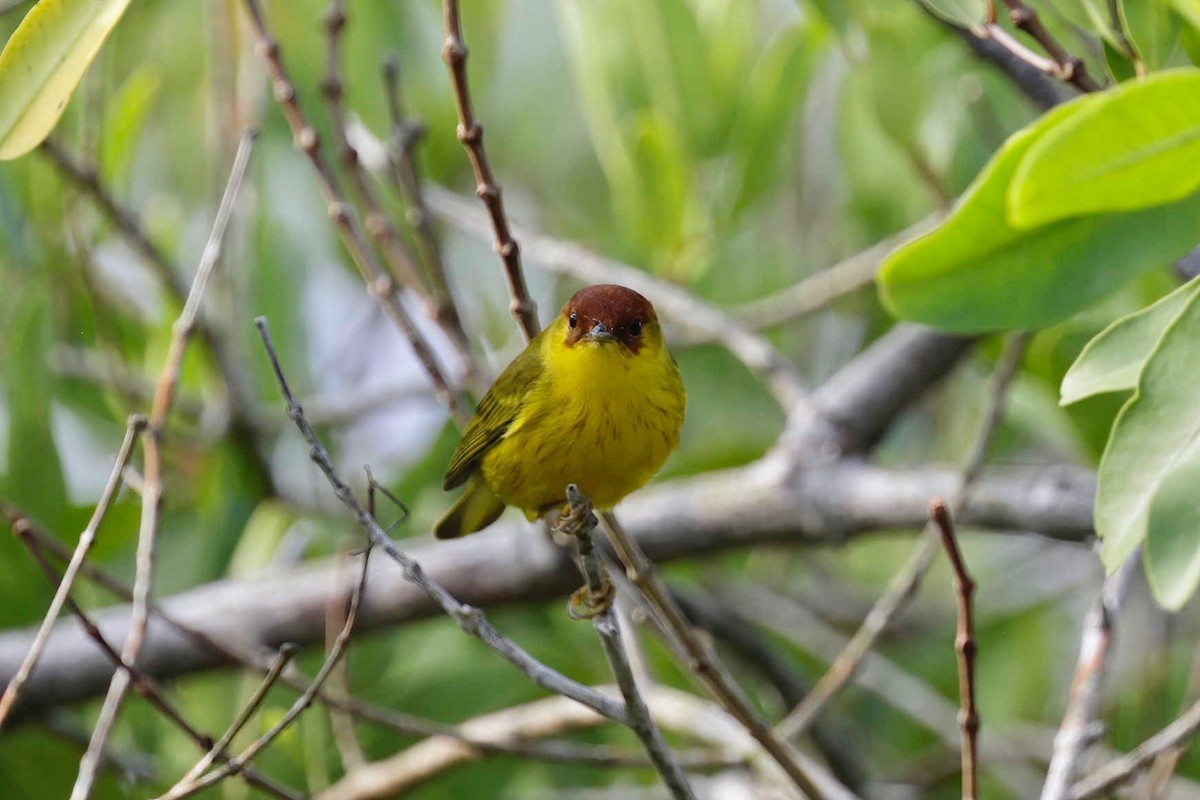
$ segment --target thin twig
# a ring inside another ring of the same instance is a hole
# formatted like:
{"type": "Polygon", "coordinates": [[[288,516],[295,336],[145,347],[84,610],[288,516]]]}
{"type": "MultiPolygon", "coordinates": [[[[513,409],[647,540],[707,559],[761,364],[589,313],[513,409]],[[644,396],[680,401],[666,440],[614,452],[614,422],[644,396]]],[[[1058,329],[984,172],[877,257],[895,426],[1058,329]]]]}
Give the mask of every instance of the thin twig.
{"type": "Polygon", "coordinates": [[[406,119],[401,89],[399,61],[394,57],[389,57],[384,62],[382,70],[391,124],[391,130],[387,150],[393,179],[407,207],[407,220],[414,232],[416,245],[433,297],[435,319],[451,332],[469,368],[473,370],[477,368],[452,294],[450,290],[440,249],[423,196],[420,174],[417,167],[415,151],[425,132],[425,127],[418,122],[406,119]]]}
{"type": "MultiPolygon", "coordinates": [[[[644,271],[593,252],[570,242],[537,235],[515,226],[514,231],[525,243],[525,251],[529,259],[549,271],[592,283],[619,283],[643,294],[652,302],[659,313],[698,338],[709,339],[727,350],[763,381],[785,413],[791,413],[806,401],[809,393],[796,368],[774,345],[729,314],[704,302],[682,287],[653,277],[644,271]]],[[[487,223],[466,198],[436,185],[429,185],[426,194],[430,209],[451,224],[477,236],[488,236],[487,223]]]]}
{"type": "Polygon", "coordinates": [[[1043,24],[1037,12],[1021,0],[1003,0],[1009,11],[1009,16],[1015,26],[1026,33],[1038,43],[1054,63],[1054,70],[1050,73],[1061,80],[1073,84],[1082,92],[1088,93],[1098,91],[1103,87],[1090,76],[1085,65],[1081,59],[1070,54],[1066,49],[1043,24]]]}
{"type": "Polygon", "coordinates": [[[607,597],[607,605],[602,612],[592,617],[593,626],[600,640],[612,672],[625,702],[629,727],[638,737],[665,785],[676,800],[695,800],[695,795],[683,771],[654,722],[638,687],[621,636],[620,628],[611,601],[611,585],[606,577],[602,560],[593,545],[592,534],[598,521],[592,510],[591,502],[585,498],[574,483],[565,490],[569,509],[560,520],[560,529],[574,536],[577,544],[578,564],[586,582],[585,589],[591,599],[607,597]]]}
{"type": "MultiPolygon", "coordinates": [[[[354,714],[329,704],[331,733],[342,763],[343,771],[347,772],[362,766],[368,761],[356,734],[354,714]]],[[[326,649],[332,648],[338,632],[344,624],[349,610],[350,594],[345,597],[332,597],[325,607],[326,649]]],[[[327,680],[328,690],[341,695],[349,694],[347,673],[349,656],[340,661],[327,680]]],[[[368,512],[374,517],[373,492],[369,495],[368,512]]],[[[338,577],[346,561],[344,557],[339,559],[338,577]]]]}
{"type": "Polygon", "coordinates": [[[1088,800],[1092,798],[1109,796],[1114,789],[1131,780],[1140,772],[1150,766],[1158,756],[1187,742],[1200,732],[1200,701],[1196,701],[1190,708],[1160,731],[1149,738],[1128,754],[1120,757],[1091,772],[1088,776],[1075,783],[1065,797],[1069,800],[1088,800]]]}
{"type": "Polygon", "coordinates": [[[962,800],[975,800],[978,796],[978,735],[980,727],[980,718],[976,702],[975,666],[977,647],[974,631],[973,596],[976,585],[967,570],[946,503],[938,499],[931,503],[930,516],[939,533],[953,570],[957,610],[957,629],[955,642],[958,664],[960,704],[959,723],[961,738],[962,800]]]}
{"type": "MultiPolygon", "coordinates": [[[[846,686],[856,673],[863,659],[899,611],[915,593],[931,565],[940,545],[938,534],[932,524],[927,524],[912,554],[871,609],[843,652],[815,685],[812,692],[778,724],[780,733],[790,739],[801,735],[835,696],[846,686]]],[[[952,512],[957,516],[963,515],[969,490],[981,471],[993,436],[1003,417],[1008,387],[1015,376],[1028,339],[1027,333],[1017,333],[1010,338],[993,375],[989,398],[989,405],[981,431],[975,440],[950,504],[952,512]]]]}
{"type": "Polygon", "coordinates": [[[459,122],[456,129],[457,137],[467,151],[477,183],[476,194],[486,206],[494,235],[494,247],[503,260],[511,297],[510,308],[528,341],[540,331],[536,305],[530,297],[521,265],[520,249],[510,230],[505,212],[501,188],[495,178],[488,161],[483,139],[483,127],[475,118],[470,97],[467,69],[468,50],[463,39],[458,0],[443,0],[443,14],[446,39],[441,55],[450,72],[459,122]]]}
{"type": "MultiPolygon", "coordinates": [[[[143,441],[144,461],[142,489],[142,510],[136,556],[136,575],[129,630],[121,654],[123,662],[136,665],[145,637],[149,614],[149,601],[152,589],[155,548],[163,487],[162,438],[180,374],[183,356],[197,320],[205,289],[218,263],[227,226],[249,163],[255,132],[249,130],[241,139],[230,176],[184,307],[175,324],[166,362],[159,376],[143,441]]],[[[80,763],[79,773],[72,791],[71,800],[85,800],[90,796],[101,755],[130,683],[129,672],[117,671],[113,677],[93,734],[92,742],[80,763]]]]}
{"type": "Polygon", "coordinates": [[[388,217],[383,211],[360,163],[358,151],[348,138],[346,114],[343,102],[344,86],[340,76],[340,45],[347,20],[344,0],[331,0],[322,18],[326,34],[326,73],[321,85],[322,93],[329,111],[335,146],[340,155],[344,174],[348,176],[352,188],[364,210],[363,225],[383,255],[390,274],[394,281],[425,297],[425,288],[416,268],[413,257],[388,217]]]}
{"type": "MultiPolygon", "coordinates": [[[[40,148],[64,177],[92,199],[106,217],[150,266],[160,283],[177,303],[186,303],[189,289],[181,271],[146,235],[133,211],[123,206],[100,180],[96,170],[81,163],[54,139],[47,139],[40,148]]],[[[254,392],[226,339],[202,316],[195,321],[197,332],[210,354],[229,395],[231,432],[247,454],[266,493],[274,493],[274,481],[256,424],[254,392]]]]}
{"type": "Polygon", "coordinates": [[[65,603],[83,562],[95,540],[95,536],[122,484],[122,475],[130,459],[137,439],[146,426],[144,415],[134,414],[128,420],[125,435],[112,470],[91,517],[81,535],[63,576],[26,657],[9,683],[0,699],[0,728],[18,698],[20,692],[42,653],[51,630],[65,603]]]}
{"type": "MultiPolygon", "coordinates": [[[[157,800],[181,800],[215,784],[234,774],[242,772],[259,753],[268,746],[306,710],[312,705],[322,685],[345,651],[356,622],[367,578],[371,550],[369,546],[363,553],[361,571],[353,592],[345,624],[313,680],[302,694],[269,730],[236,756],[226,761],[223,765],[201,777],[186,783],[181,783],[157,800]]],[[[264,681],[264,691],[270,685],[264,681]]]]}
{"type": "Polygon", "coordinates": [[[336,471],[328,453],[306,419],[302,408],[289,388],[271,340],[266,319],[261,317],[255,320],[266,352],[285,400],[288,413],[309,446],[310,458],[323,472],[338,498],[351,512],[370,540],[402,568],[404,577],[427,595],[466,632],[478,638],[515,666],[541,687],[552,692],[565,695],[622,724],[627,723],[627,714],[623,704],[612,700],[546,666],[494,628],[481,610],[459,602],[447,590],[427,576],[419,564],[401,551],[374,519],[362,507],[336,471]]]}
{"type": "Polygon", "coordinates": [[[406,338],[433,385],[436,394],[459,424],[466,425],[468,415],[457,393],[452,388],[432,349],[419,330],[401,300],[396,282],[384,269],[366,241],[357,219],[338,187],[334,173],[321,151],[317,134],[298,104],[297,93],[284,68],[278,43],[269,32],[256,0],[243,0],[274,90],[274,95],[292,131],[295,146],[305,154],[317,174],[321,192],[328,206],[328,214],[352,260],[366,283],[368,290],[381,305],[388,316],[406,338]]]}
{"type": "MultiPolygon", "coordinates": [[[[1086,748],[1095,740],[1095,722],[1100,709],[1103,684],[1109,658],[1116,619],[1133,575],[1141,561],[1135,554],[1104,581],[1100,594],[1084,623],[1078,660],[1062,722],[1054,740],[1053,752],[1040,800],[1059,800],[1076,795],[1072,786],[1086,748]]],[[[1094,773],[1084,781],[1093,781],[1098,773],[1094,773]]]]}
{"type": "MultiPolygon", "coordinates": [[[[99,627],[81,607],[68,594],[65,605],[86,633],[110,661],[115,668],[128,674],[134,690],[158,710],[161,715],[185,734],[204,753],[214,747],[213,737],[193,727],[168,698],[153,677],[126,662],[102,633],[99,627]]],[[[48,562],[37,529],[24,518],[13,521],[14,532],[29,551],[38,566],[52,584],[61,584],[60,576],[48,562]]],[[[300,795],[253,770],[247,770],[242,776],[244,780],[284,800],[301,800],[300,795]]],[[[217,757],[223,761],[229,758],[228,750],[217,750],[217,757]]]]}
{"type": "Polygon", "coordinates": [[[220,758],[220,754],[226,752],[233,740],[251,719],[263,702],[269,689],[275,684],[283,670],[299,650],[294,645],[284,644],[278,651],[268,671],[254,692],[222,736],[185,775],[175,785],[172,791],[199,778],[220,758]]]}
{"type": "Polygon", "coordinates": [[[637,543],[624,529],[611,511],[601,511],[600,519],[610,542],[630,581],[646,600],[661,626],[681,645],[689,660],[688,667],[725,710],[739,721],[804,794],[816,800],[826,797],[791,748],[762,718],[720,660],[710,640],[690,624],[648,558],[637,543]]]}

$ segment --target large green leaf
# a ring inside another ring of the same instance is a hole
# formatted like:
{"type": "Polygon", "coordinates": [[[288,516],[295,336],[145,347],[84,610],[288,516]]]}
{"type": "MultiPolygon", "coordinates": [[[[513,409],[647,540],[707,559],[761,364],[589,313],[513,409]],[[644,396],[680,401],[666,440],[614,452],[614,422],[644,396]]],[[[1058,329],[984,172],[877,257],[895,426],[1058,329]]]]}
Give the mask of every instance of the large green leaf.
{"type": "Polygon", "coordinates": [[[1096,394],[1134,389],[1145,361],[1159,341],[1165,329],[1200,289],[1200,279],[1194,279],[1144,309],[1116,320],[1089,342],[1064,377],[1061,386],[1061,405],[1067,405],[1096,394]]]}
{"type": "Polygon", "coordinates": [[[1150,587],[1155,597],[1164,608],[1174,611],[1180,609],[1195,592],[1200,582],[1200,457],[1200,449],[1194,441],[1191,448],[1165,477],[1150,501],[1144,556],[1144,564],[1150,587]]]}
{"type": "Polygon", "coordinates": [[[1100,212],[1136,210],[1182,199],[1200,187],[1200,95],[1200,70],[1189,69],[1160,73],[1144,80],[1127,82],[1055,126],[1030,147],[1013,176],[1008,193],[1008,220],[1018,228],[1034,228],[1058,220],[1100,212]]]}
{"type": "Polygon", "coordinates": [[[63,112],[72,93],[101,46],[128,6],[130,0],[41,0],[27,14],[0,54],[0,160],[16,158],[40,144],[54,127],[63,112]]]}
{"type": "Polygon", "coordinates": [[[1194,380],[1197,343],[1200,339],[1200,298],[1199,294],[1192,297],[1164,333],[1143,367],[1136,392],[1118,415],[1099,467],[1095,514],[1096,531],[1103,539],[1102,560],[1111,572],[1145,539],[1150,504],[1163,482],[1190,453],[1200,435],[1200,404],[1196,400],[1194,380]]]}

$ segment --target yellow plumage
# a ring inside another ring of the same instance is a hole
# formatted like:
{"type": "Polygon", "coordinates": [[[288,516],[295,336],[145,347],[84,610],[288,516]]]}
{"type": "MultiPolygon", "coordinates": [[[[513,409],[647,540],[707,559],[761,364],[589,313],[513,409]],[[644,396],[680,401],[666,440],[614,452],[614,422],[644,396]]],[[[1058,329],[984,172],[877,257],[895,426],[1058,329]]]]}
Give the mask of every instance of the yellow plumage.
{"type": "Polygon", "coordinates": [[[500,377],[482,401],[452,459],[446,478],[447,489],[467,481],[466,493],[434,528],[440,539],[463,535],[488,526],[508,504],[522,509],[530,520],[563,503],[566,484],[575,482],[598,508],[607,509],[649,480],[677,445],[687,400],[677,366],[667,350],[652,308],[641,296],[621,287],[601,286],[583,290],[570,301],[552,325],[536,337],[500,377]]]}

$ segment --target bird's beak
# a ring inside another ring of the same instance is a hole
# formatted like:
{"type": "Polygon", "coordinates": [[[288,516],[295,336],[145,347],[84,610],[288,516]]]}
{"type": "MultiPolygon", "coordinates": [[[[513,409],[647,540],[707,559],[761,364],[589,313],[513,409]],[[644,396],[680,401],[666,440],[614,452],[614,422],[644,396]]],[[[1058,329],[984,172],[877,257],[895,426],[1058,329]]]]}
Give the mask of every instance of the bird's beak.
{"type": "Polygon", "coordinates": [[[604,343],[616,341],[616,337],[605,324],[601,322],[597,322],[590,331],[586,334],[586,338],[592,341],[604,343]]]}

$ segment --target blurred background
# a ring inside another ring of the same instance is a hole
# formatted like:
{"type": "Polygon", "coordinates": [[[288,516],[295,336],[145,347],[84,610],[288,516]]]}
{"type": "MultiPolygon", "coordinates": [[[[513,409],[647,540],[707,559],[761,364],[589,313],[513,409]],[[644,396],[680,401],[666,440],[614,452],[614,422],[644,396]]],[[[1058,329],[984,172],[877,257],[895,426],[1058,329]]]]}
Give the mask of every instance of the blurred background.
{"type": "MultiPolygon", "coordinates": [[[[977,57],[953,29],[915,2],[797,0],[498,0],[464,5],[474,102],[511,215],[520,225],[626,262],[733,311],[824,270],[949,207],[1001,142],[1041,112],[1008,77],[977,57]]],[[[395,536],[423,536],[450,503],[440,479],[458,437],[407,345],[365,291],[328,221],[311,166],[293,147],[237,1],[134,3],[84,80],[53,137],[62,150],[95,173],[187,283],[196,267],[242,128],[261,127],[253,162],[204,312],[225,339],[253,408],[235,413],[213,360],[198,341],[190,349],[166,442],[167,478],[155,589],[160,594],[330,556],[359,541],[287,419],[251,321],[265,314],[292,383],[347,476],[361,490],[364,464],[412,511],[395,536]]],[[[98,499],[131,411],[146,411],[180,306],[142,256],[44,150],[0,167],[0,497],[72,545],[98,499]]],[[[1043,769],[1077,656],[1079,621],[1097,594],[1103,572],[1088,544],[965,531],[965,551],[979,585],[979,700],[985,728],[1021,733],[1024,765],[1043,769]]],[[[426,127],[417,155],[422,178],[474,201],[471,169],[458,140],[438,2],[349,3],[341,75],[363,165],[383,173],[390,122],[380,63],[396,56],[406,111],[426,127]]],[[[760,546],[669,565],[664,574],[679,588],[805,612],[831,632],[850,633],[913,545],[912,530],[859,537],[840,547],[760,546]]],[[[540,697],[540,691],[442,617],[357,637],[350,654],[350,690],[389,707],[452,722],[540,697]]],[[[1083,344],[1107,323],[1178,285],[1170,274],[1152,274],[1072,321],[1035,334],[1023,358],[990,459],[998,463],[1095,465],[1121,398],[1105,396],[1060,409],[1057,384],[1083,344]]],[[[667,327],[690,397],[682,444],[658,481],[751,462],[768,451],[785,423],[769,392],[728,352],[667,327]]],[[[1193,682],[1191,622],[1154,611],[1135,581],[1107,694],[1108,745],[1125,751],[1175,717],[1193,682]]],[[[955,751],[888,693],[852,686],[828,715],[881,797],[958,797],[955,751]]],[[[890,427],[874,458],[887,465],[961,464],[981,424],[1000,339],[982,341],[965,364],[890,427]]],[[[479,362],[491,376],[524,347],[491,242],[441,219],[436,223],[450,282],[479,362]]],[[[446,772],[407,795],[415,798],[580,797],[583,786],[637,798],[654,774],[496,756],[446,772]]],[[[868,285],[818,309],[777,319],[765,333],[815,386],[893,325],[868,285]]],[[[20,725],[0,738],[0,786],[8,798],[66,797],[98,701],[20,725]]],[[[941,564],[878,649],[899,669],[916,676],[953,712],[957,702],[950,576],[941,564]]],[[[142,701],[129,701],[111,743],[122,765],[103,774],[96,798],[149,797],[167,788],[194,763],[197,752],[142,701]]],[[[586,683],[610,680],[589,626],[569,621],[558,601],[492,609],[495,625],[554,666],[586,683]]],[[[290,0],[266,8],[303,106],[329,145],[328,116],[320,95],[325,49],[320,0],[290,0]]],[[[267,775],[314,793],[342,774],[326,712],[313,710],[256,761],[267,775]]],[[[170,694],[199,726],[222,731],[258,682],[257,675],[224,669],[171,682],[170,694]]],[[[52,589],[13,536],[0,536],[0,629],[35,625],[46,609],[52,589]]],[[[1149,67],[1185,63],[1195,32],[1172,3],[1144,0],[1126,8],[1149,67]]],[[[1095,39],[1091,0],[1039,3],[1044,18],[1101,76],[1122,69],[1095,39]]],[[[93,561],[131,580],[140,502],[127,491],[113,505],[95,547],[93,561]]],[[[786,667],[810,683],[828,664],[814,640],[761,631],[786,667]]],[[[544,322],[580,284],[542,269],[531,255],[525,270],[544,322]]],[[[747,663],[737,673],[771,719],[787,710],[777,690],[747,663]]],[[[384,757],[412,741],[392,731],[360,724],[358,734],[368,758],[384,757]]],[[[648,661],[663,683],[689,685],[660,643],[642,636],[648,661]]],[[[30,4],[1,2],[0,35],[7,38],[30,4]]],[[[607,728],[578,733],[580,741],[633,743],[627,731],[607,728]]],[[[295,695],[275,689],[261,717],[269,726],[295,695]]],[[[74,594],[88,608],[112,604],[108,594],[81,583],[74,594]]],[[[245,785],[227,780],[202,797],[252,797],[245,785]]],[[[457,362],[439,328],[421,323],[447,365],[457,362]]],[[[1200,759],[1184,753],[1177,774],[1200,781],[1200,759]]],[[[380,191],[394,220],[405,218],[397,193],[380,191]]],[[[985,795],[1014,796],[985,773],[985,795]]],[[[323,655],[306,651],[300,663],[313,672],[323,655]]]]}

